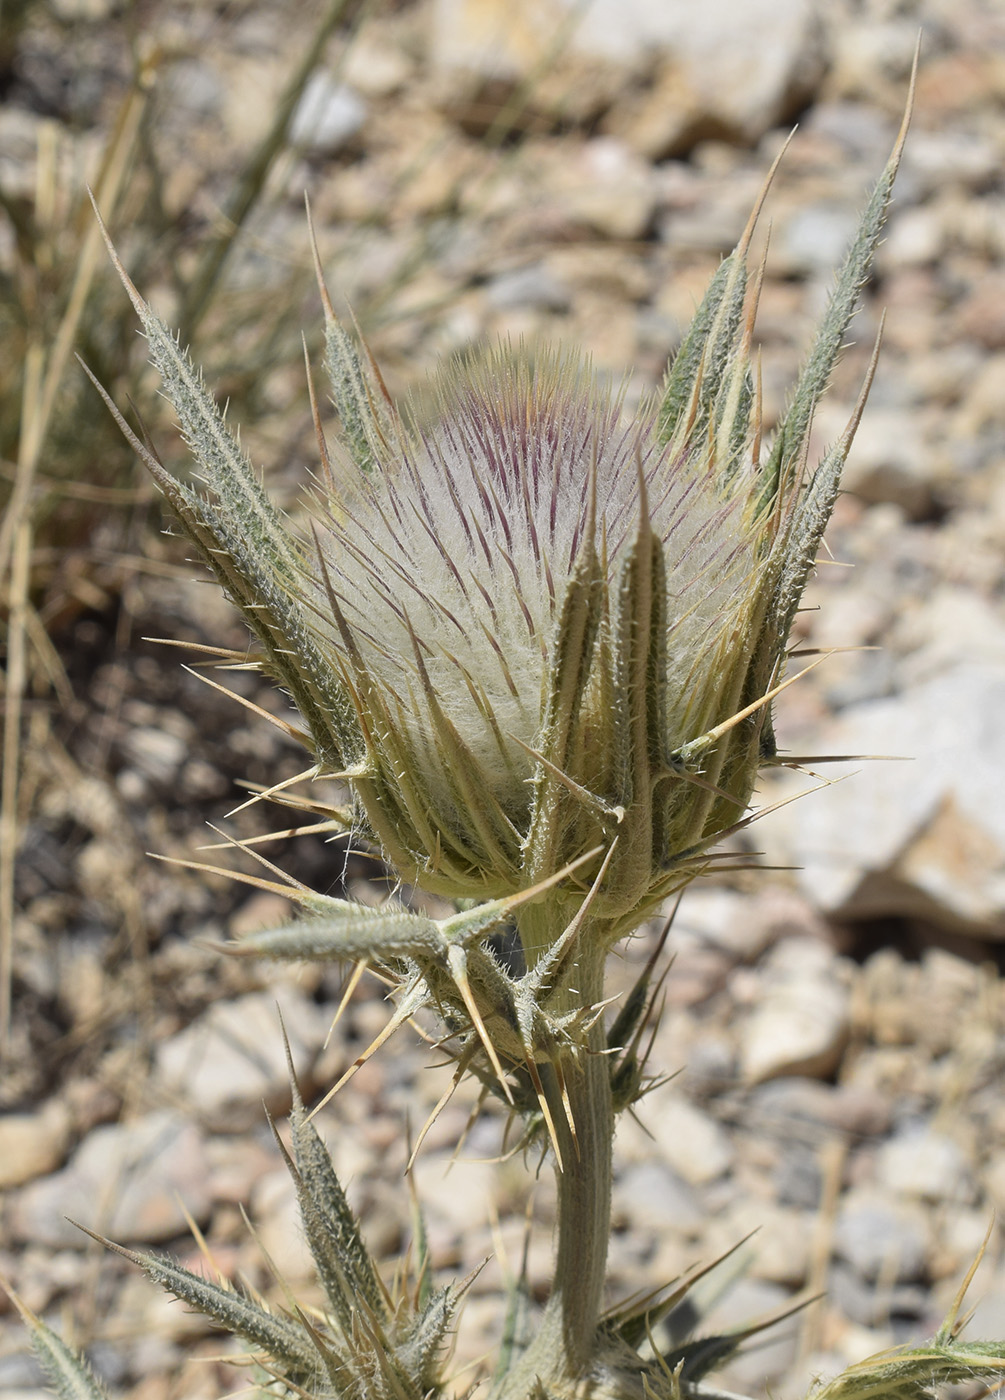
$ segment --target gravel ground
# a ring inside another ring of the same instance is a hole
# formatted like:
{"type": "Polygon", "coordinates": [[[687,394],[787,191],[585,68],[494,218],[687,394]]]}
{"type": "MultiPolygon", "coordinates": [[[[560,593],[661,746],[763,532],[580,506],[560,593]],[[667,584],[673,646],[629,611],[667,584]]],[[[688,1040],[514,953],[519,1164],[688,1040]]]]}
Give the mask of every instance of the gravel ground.
{"type": "MultiPolygon", "coordinates": [[[[784,695],[776,727],[788,752],[898,755],[769,817],[749,832],[754,869],[689,891],[670,936],[675,959],[652,1062],[674,1075],[618,1133],[611,1299],[667,1279],[760,1231],[737,1255],[732,1287],[707,1296],[711,1326],[739,1324],[810,1292],[826,1295],[728,1367],[723,1385],[795,1400],[813,1378],[936,1328],[1005,1195],[1005,1004],[1000,977],[1005,926],[1005,589],[1005,20],[993,0],[779,4],[750,37],[744,6],[710,5],[717,42],[647,43],[653,13],[641,1],[612,41],[602,25],[555,62],[511,20],[490,72],[469,39],[492,6],[418,1],[368,10],[350,47],[336,34],[237,245],[205,341],[250,305],[314,322],[303,197],[308,188],[330,281],[354,306],[393,393],[419,385],[428,365],[488,335],[578,343],[632,399],[656,384],[716,263],[732,245],[794,118],[799,122],[768,200],[771,229],[759,323],[767,422],[777,416],[860,205],[896,134],[917,27],[925,28],[916,112],[884,248],[818,428],[821,447],[845,425],[885,307],[884,355],[820,567],[798,625],[806,646],[849,647],[784,695]]],[[[375,1036],[387,1014],[379,986],[362,983],[330,1037],[340,980],[329,970],[282,975],[224,959],[208,945],[283,917],[285,900],[144,855],[203,859],[207,821],[243,839],[287,824],[281,809],[233,809],[244,781],[272,786],[302,766],[278,731],[203,685],[151,636],[243,648],[241,626],[194,572],[134,483],[140,514],[116,505],[38,535],[39,604],[66,686],[36,690],[25,714],[11,1037],[0,1086],[0,1270],[31,1307],[83,1343],[113,1390],[134,1400],[200,1400],[241,1385],[219,1336],[67,1224],[69,1215],[130,1245],[155,1244],[192,1263],[191,1216],[224,1274],[274,1289],[261,1249],[309,1301],[314,1285],[287,1178],[261,1112],[289,1104],[278,1002],[305,1092],[319,1095],[375,1036]]],[[[37,204],[40,142],[55,141],[69,190],[91,177],[128,83],[130,26],[167,55],[154,77],[160,201],[185,276],[217,226],[230,176],[264,133],[311,28],[262,3],[124,13],[109,0],[54,0],[30,7],[13,48],[1,49],[0,186],[15,203],[37,204]]],[[[476,1366],[497,1337],[499,1285],[531,1211],[530,1282],[538,1300],[548,1287],[551,1183],[502,1153],[504,1121],[460,1093],[436,1122],[416,1169],[436,1270],[477,1275],[458,1339],[457,1368],[476,1366]]],[[[410,1237],[403,1124],[419,1125],[448,1082],[409,1029],[366,1064],[320,1119],[374,1250],[391,1262],[410,1237]]],[[[311,463],[309,418],[295,348],[288,362],[257,361],[256,412],[244,440],[290,503],[311,463]]],[[[270,845],[268,855],[297,878],[373,902],[389,885],[373,859],[308,835],[270,845]]],[[[973,1336],[1005,1336],[1005,1251],[997,1225],[974,1290],[973,1336]]],[[[16,1319],[0,1300],[0,1395],[33,1400],[43,1389],[16,1319]]],[[[612,992],[627,986],[658,935],[647,928],[612,964],[612,992]]],[[[243,329],[214,349],[221,382],[239,387],[243,329]]],[[[248,673],[230,672],[226,683],[267,711],[283,705],[248,673]]],[[[178,287],[160,275],[142,289],[171,320],[178,287]]],[[[0,227],[0,274],[14,276],[14,216],[0,227]]],[[[127,261],[144,251],[125,214],[115,229],[127,261]]]]}

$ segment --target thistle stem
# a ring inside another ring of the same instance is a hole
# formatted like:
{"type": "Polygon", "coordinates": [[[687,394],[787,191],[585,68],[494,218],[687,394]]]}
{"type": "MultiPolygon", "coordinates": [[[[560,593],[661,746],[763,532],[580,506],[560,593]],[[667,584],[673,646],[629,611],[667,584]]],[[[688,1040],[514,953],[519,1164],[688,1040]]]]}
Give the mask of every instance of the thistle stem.
{"type": "MultiPolygon", "coordinates": [[[[522,1400],[537,1392],[538,1384],[573,1382],[586,1373],[594,1354],[605,1280],[610,1224],[614,1119],[603,1021],[601,1016],[586,1034],[577,1058],[564,1053],[558,1067],[544,1061],[539,1068],[562,1160],[562,1169],[556,1168],[558,1203],[556,1254],[553,1289],[534,1339],[515,1367],[501,1381],[495,1400],[522,1400]],[[563,1101],[561,1078],[567,1095],[563,1101]]],[[[602,1000],[605,946],[595,929],[583,928],[576,943],[580,952],[562,993],[562,1011],[595,1006],[602,1000]]]]}

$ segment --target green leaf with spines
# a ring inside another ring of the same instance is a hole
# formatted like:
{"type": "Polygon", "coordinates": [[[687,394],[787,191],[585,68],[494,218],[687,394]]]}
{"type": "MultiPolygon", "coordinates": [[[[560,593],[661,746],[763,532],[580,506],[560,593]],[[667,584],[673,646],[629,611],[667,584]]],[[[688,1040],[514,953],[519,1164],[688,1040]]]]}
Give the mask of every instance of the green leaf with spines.
{"type": "Polygon", "coordinates": [[[323,765],[334,771],[359,761],[364,751],[350,702],[337,683],[338,670],[317,644],[317,632],[309,627],[296,583],[271,570],[242,532],[241,523],[228,514],[225,509],[192,493],[200,513],[200,524],[213,540],[212,547],[183,523],[249,625],[266,647],[268,665],[275,678],[289,688],[310,730],[323,765]]]}
{"type": "Polygon", "coordinates": [[[800,374],[789,406],[777,428],[768,459],[764,467],[757,506],[762,512],[771,510],[778,495],[790,486],[789,478],[799,465],[815,411],[826,389],[870,270],[885,220],[909,122],[913,93],[913,79],[907,112],[891,156],[866,205],[808,357],[800,374]]]}
{"type": "Polygon", "coordinates": [[[901,1348],[874,1356],[848,1369],[832,1380],[813,1389],[807,1400],[931,1400],[946,1385],[977,1383],[993,1387],[1005,1380],[1005,1342],[967,1342],[951,1340],[901,1348]]]}
{"type": "Polygon", "coordinates": [[[413,632],[412,639],[416,668],[422,687],[426,710],[432,725],[435,754],[448,789],[449,799],[456,809],[465,813],[466,822],[473,837],[474,856],[478,864],[516,875],[520,868],[521,834],[509,820],[494,796],[488,779],[455,725],[446,713],[429,679],[420,644],[413,632]],[[481,851],[475,847],[475,840],[481,844],[481,851]]]}
{"type": "Polygon", "coordinates": [[[187,352],[141,297],[137,306],[150,349],[151,359],[162,377],[165,392],[177,413],[186,442],[203,471],[207,485],[219,499],[225,513],[238,524],[251,550],[257,551],[271,569],[293,583],[303,566],[300,552],[262,486],[251,461],[229,429],[222,414],[187,352]]]}
{"type": "Polygon", "coordinates": [[[443,956],[446,946],[442,933],[434,921],[398,906],[379,906],[375,908],[349,901],[334,901],[341,909],[250,934],[240,940],[240,953],[284,961],[334,961],[385,960],[403,957],[425,958],[443,956]]]}
{"type": "MultiPolygon", "coordinates": [[[[331,1307],[333,1322],[344,1339],[351,1338],[359,1308],[364,1305],[355,1295],[352,1276],[347,1273],[346,1260],[340,1246],[337,1228],[331,1217],[320,1211],[290,1158],[286,1158],[297,1194],[302,1227],[321,1283],[331,1307]]],[[[343,1348],[332,1347],[333,1354],[343,1360],[343,1348]]],[[[285,1150],[277,1133],[277,1141],[285,1157],[285,1150]]],[[[377,1339],[383,1344],[383,1337],[377,1339]]]]}
{"type": "Polygon", "coordinates": [[[448,1345],[448,1335],[455,1322],[461,1289],[452,1285],[434,1291],[422,1309],[417,1312],[404,1337],[395,1347],[396,1360],[413,1381],[421,1396],[429,1396],[441,1385],[444,1355],[448,1345]]]}
{"type": "MultiPolygon", "coordinates": [[[[298,1192],[303,1187],[303,1198],[309,1202],[332,1245],[338,1260],[340,1286],[348,1285],[351,1295],[345,1299],[350,1311],[361,1302],[384,1324],[390,1319],[387,1301],[374,1264],[360,1234],[357,1221],[349,1205],[327,1148],[307,1116],[299,1093],[295,1093],[291,1117],[292,1145],[298,1180],[298,1192]]],[[[335,1307],[339,1299],[332,1297],[328,1279],[321,1278],[335,1307]]],[[[305,1228],[313,1250],[313,1238],[305,1215],[305,1228]]]]}
{"type": "Polygon", "coordinates": [[[732,480],[751,444],[751,413],[754,401],[752,377],[745,357],[738,352],[732,367],[730,378],[723,385],[716,407],[715,424],[716,457],[720,481],[725,485],[732,480]]]}
{"type": "Polygon", "coordinates": [[[80,1352],[70,1347],[8,1288],[8,1293],[29,1330],[32,1347],[45,1373],[59,1400],[110,1400],[107,1390],[94,1374],[85,1356],[80,1352]]]}
{"type": "Polygon", "coordinates": [[[720,264],[669,368],[663,388],[659,419],[659,441],[668,443],[676,434],[690,412],[697,376],[704,371],[703,362],[707,356],[710,337],[727,292],[735,277],[736,255],[732,254],[720,264]]]}
{"type": "Polygon", "coordinates": [[[857,403],[845,430],[822,459],[803,493],[795,505],[779,542],[780,564],[776,566],[778,580],[768,617],[768,624],[772,629],[767,638],[768,645],[774,640],[787,638],[806,583],[813,568],[823,534],[840,490],[841,475],[870,391],[878,360],[880,341],[878,336],[876,345],[857,403]]]}
{"type": "MultiPolygon", "coordinates": [[[[226,511],[168,473],[153,451],[137,437],[104,389],[85,364],[84,368],[129,443],[142,459],[212,572],[240,611],[264,650],[264,667],[290,691],[307,724],[323,764],[334,771],[359,758],[363,746],[348,699],[337,686],[338,673],[320,654],[306,630],[297,599],[285,588],[279,588],[254,551],[249,554],[246,540],[226,511]],[[304,644],[303,665],[293,664],[293,647],[298,639],[304,644]]],[[[130,289],[136,306],[146,308],[135,289],[130,289]]]]}
{"type": "Polygon", "coordinates": [[[377,469],[381,446],[386,440],[388,425],[380,411],[374,387],[363,369],[355,344],[335,317],[326,315],[325,340],[325,364],[332,390],[333,401],[340,418],[344,437],[353,461],[362,472],[369,473],[377,469]]]}
{"type": "Polygon", "coordinates": [[[263,1307],[233,1290],[214,1283],[166,1258],[129,1250],[104,1241],[119,1253],[141,1267],[150,1279],[215,1322],[224,1329],[260,1348],[281,1367],[294,1384],[309,1383],[319,1369],[320,1359],[305,1330],[291,1321],[268,1311],[263,1307]]]}

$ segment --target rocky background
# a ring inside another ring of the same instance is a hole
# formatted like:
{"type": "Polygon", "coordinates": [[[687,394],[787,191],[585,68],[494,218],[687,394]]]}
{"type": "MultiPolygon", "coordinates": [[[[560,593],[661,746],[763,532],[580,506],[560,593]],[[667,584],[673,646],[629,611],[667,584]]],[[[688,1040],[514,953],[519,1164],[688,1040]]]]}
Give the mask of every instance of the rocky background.
{"type": "MultiPolygon", "coordinates": [[[[770,814],[747,833],[752,870],[689,891],[669,939],[675,958],[652,1064],[674,1075],[619,1132],[611,1299],[666,1280],[759,1230],[704,1290],[710,1327],[741,1325],[808,1292],[827,1295],[728,1366],[723,1385],[795,1400],[812,1379],[936,1327],[1005,1195],[1005,1004],[1000,977],[1005,931],[1005,14],[996,0],[599,0],[578,10],[535,0],[421,0],[343,8],[313,63],[302,60],[326,15],[317,5],[5,2],[0,43],[0,390],[1,485],[11,493],[0,541],[9,629],[5,792],[4,860],[17,855],[16,885],[4,896],[1,970],[13,993],[0,1085],[0,1269],[30,1306],[83,1345],[113,1390],[134,1400],[209,1400],[242,1385],[229,1344],[66,1221],[198,1262],[193,1220],[222,1272],[278,1296],[276,1269],[309,1301],[314,1287],[288,1180],[264,1119],[289,1101],[277,1003],[306,1093],[321,1094],[371,1041],[388,1016],[378,985],[362,983],[333,1031],[340,976],[313,968],[284,975],[225,959],[209,945],[283,917],[284,899],[143,854],[241,864],[203,846],[289,827],[282,807],[233,807],[303,766],[276,729],[201,683],[156,637],[243,648],[242,629],[163,529],[163,511],[75,369],[62,373],[37,458],[24,445],[40,418],[31,375],[51,365],[64,326],[124,403],[132,395],[166,458],[182,453],[144,364],[124,296],[97,259],[77,321],[72,298],[91,234],[81,187],[94,184],[127,264],[159,311],[186,331],[276,491],[293,505],[314,457],[298,333],[319,321],[302,202],[307,189],[331,286],[352,305],[393,392],[420,384],[425,367],[487,335],[543,337],[579,344],[632,398],[655,386],[714,268],[736,240],[772,160],[798,122],[769,198],[761,240],[768,261],[758,326],[768,423],[777,415],[865,195],[896,135],[919,27],[924,30],[916,113],[877,270],[817,429],[821,447],[845,425],[885,307],[884,357],[800,628],[806,645],[845,648],[782,697],[777,728],[788,754],[886,756],[818,770],[840,784],[770,814]]],[[[458,1392],[473,1381],[498,1332],[500,1280],[518,1261],[531,1212],[530,1281],[538,1298],[548,1286],[551,1183],[503,1154],[505,1122],[460,1093],[434,1125],[415,1170],[437,1271],[477,1269],[457,1346],[458,1392]]],[[[373,1247],[391,1262],[408,1244],[407,1121],[414,1136],[448,1079],[407,1029],[362,1068],[320,1120],[373,1247]]],[[[307,834],[262,848],[293,877],[374,901],[389,888],[373,858],[307,834]]],[[[998,1225],[974,1287],[972,1335],[1005,1337],[1005,1255],[998,1225]]],[[[44,1390],[15,1315],[0,1300],[0,1394],[33,1400],[44,1390]]],[[[251,703],[279,713],[283,702],[239,670],[218,677],[251,703]]],[[[650,929],[612,967],[612,990],[627,984],[652,946],[650,929]]],[[[764,786],[765,805],[790,794],[786,776],[764,786]]]]}

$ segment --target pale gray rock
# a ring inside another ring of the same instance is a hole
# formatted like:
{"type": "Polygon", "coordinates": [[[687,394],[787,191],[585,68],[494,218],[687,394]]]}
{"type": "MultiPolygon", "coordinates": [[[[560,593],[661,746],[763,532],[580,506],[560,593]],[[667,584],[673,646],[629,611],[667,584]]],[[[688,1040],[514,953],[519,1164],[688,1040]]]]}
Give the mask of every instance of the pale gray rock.
{"type": "Polygon", "coordinates": [[[810,1264],[810,1250],[813,1234],[813,1215],[808,1212],[779,1205],[767,1200],[749,1198],[737,1202],[706,1223],[705,1246],[712,1258],[733,1248],[740,1240],[751,1237],[744,1251],[749,1262],[746,1266],[751,1278],[798,1289],[805,1282],[810,1264]]]}
{"type": "Polygon", "coordinates": [[[811,133],[823,135],[840,144],[850,156],[872,163],[884,160],[893,143],[897,125],[891,121],[889,115],[878,107],[863,101],[823,101],[815,104],[805,118],[805,129],[811,133]]]}
{"type": "Polygon", "coordinates": [[[699,882],[689,888],[674,920],[669,942],[670,949],[676,952],[694,943],[715,948],[735,962],[751,962],[763,953],[778,938],[799,933],[820,933],[821,929],[810,906],[794,892],[780,887],[768,887],[753,896],[723,887],[706,887],[699,882]]]}
{"type": "Polygon", "coordinates": [[[787,272],[830,276],[834,268],[840,265],[854,235],[858,220],[857,206],[832,201],[801,206],[791,214],[779,236],[780,261],[787,272]]]}
{"type": "Polygon", "coordinates": [[[309,1245],[304,1231],[294,1181],[285,1165],[266,1174],[255,1185],[250,1202],[250,1216],[253,1221],[257,1240],[280,1276],[292,1283],[307,1281],[315,1275],[315,1268],[309,1245]]]}
{"type": "Polygon", "coordinates": [[[758,1233],[754,1240],[754,1256],[751,1268],[751,1277],[798,1289],[806,1283],[810,1270],[816,1206],[816,1201],[807,1209],[795,1208],[783,1202],[779,1204],[757,1203],[747,1211],[747,1217],[758,1233]]]}
{"type": "Polygon", "coordinates": [[[495,1163],[457,1156],[452,1151],[423,1154],[418,1169],[423,1209],[442,1231],[445,1226],[456,1230],[461,1222],[472,1227],[481,1226],[488,1218],[486,1211],[499,1175],[499,1166],[495,1163]]]}
{"type": "Polygon", "coordinates": [[[331,155],[359,132],[367,117],[367,105],[357,92],[322,69],[311,76],[292,117],[289,130],[290,145],[316,157],[331,155]]]}
{"type": "Polygon", "coordinates": [[[30,1351],[25,1350],[17,1353],[0,1357],[0,1392],[6,1400],[51,1400],[52,1392],[46,1383],[46,1378],[39,1361],[30,1351]]]}
{"type": "Polygon", "coordinates": [[[645,1125],[653,1136],[658,1154],[688,1185],[698,1186],[716,1179],[728,1171],[733,1161],[733,1147],[726,1132],[714,1119],[678,1094],[662,1096],[659,1104],[650,1101],[649,1111],[642,1110],[645,1125]]]}
{"type": "Polygon", "coordinates": [[[374,100],[386,99],[401,89],[413,75],[414,64],[404,50],[390,42],[386,33],[381,35],[368,33],[366,26],[361,26],[354,36],[342,65],[342,73],[349,87],[366,98],[374,100]]]}
{"type": "MultiPolygon", "coordinates": [[[[715,1375],[716,1389],[752,1395],[774,1394],[778,1379],[786,1373],[794,1362],[798,1345],[798,1331],[790,1326],[772,1328],[757,1339],[757,1344],[741,1350],[715,1375]]],[[[721,1299],[702,1320],[702,1334],[707,1335],[742,1327],[780,1308],[792,1299],[790,1291],[778,1284],[755,1278],[741,1278],[724,1291],[721,1299]]]]}
{"type": "Polygon", "coordinates": [[[656,189],[649,166],[622,142],[611,137],[601,137],[586,143],[581,158],[569,172],[569,178],[558,192],[563,214],[605,238],[634,242],[645,237],[652,223],[656,205],[656,189]]]}
{"type": "Polygon", "coordinates": [[[763,982],[752,1010],[740,1029],[739,1056],[743,1078],[752,1085],[782,1075],[826,1076],[835,1068],[846,1043],[849,1030],[849,989],[838,972],[838,961],[828,947],[814,938],[795,937],[782,940],[772,951],[762,970],[763,982]]]}
{"type": "Polygon", "coordinates": [[[896,212],[890,221],[887,239],[877,252],[880,268],[885,272],[934,264],[944,252],[948,241],[947,221],[940,209],[931,205],[924,205],[896,212]]]}
{"type": "Polygon", "coordinates": [[[727,949],[731,952],[736,948],[743,957],[749,952],[758,952],[757,940],[748,946],[746,935],[750,920],[749,914],[751,902],[738,892],[723,888],[705,888],[698,884],[689,889],[675,917],[670,938],[670,948],[676,950],[694,943],[727,949]]]}
{"type": "Polygon", "coordinates": [[[836,1218],[833,1249],[837,1258],[846,1262],[862,1280],[873,1282],[879,1277],[890,1282],[914,1282],[923,1275],[927,1256],[928,1240],[924,1214],[921,1208],[889,1197],[885,1192],[862,1188],[847,1194],[836,1218]]]}
{"type": "MultiPolygon", "coordinates": [[[[712,192],[693,209],[671,210],[658,221],[660,240],[675,249],[692,252],[727,254],[735,246],[749,217],[750,201],[743,202],[729,191],[712,192]]],[[[683,318],[682,333],[690,322],[695,307],[691,304],[683,318]]]]}
{"type": "Polygon", "coordinates": [[[700,8],[685,0],[589,0],[584,6],[572,0],[517,0],[504,6],[489,0],[436,0],[432,17],[431,48],[434,65],[443,71],[471,74],[481,78],[522,79],[545,57],[574,10],[576,19],[566,45],[572,55],[627,66],[645,64],[661,53],[672,59],[674,85],[679,87],[683,121],[698,132],[703,120],[752,140],[783,118],[811,93],[823,72],[825,56],[816,0],[707,0],[700,8]]]}
{"type": "Polygon", "coordinates": [[[675,1171],[663,1162],[651,1161],[631,1165],[616,1179],[613,1196],[613,1209],[615,1221],[648,1234],[668,1230],[691,1236],[700,1234],[707,1220],[695,1190],[675,1171]]]}
{"type": "Polygon", "coordinates": [[[902,615],[889,638],[891,647],[904,654],[898,662],[898,675],[905,689],[921,684],[950,671],[965,660],[1005,669],[1005,621],[1001,610],[972,590],[949,584],[940,584],[925,598],[921,605],[902,615]]]}
{"type": "Polygon", "coordinates": [[[207,1126],[225,1131],[248,1126],[261,1120],[263,1102],[275,1109],[282,1109],[289,1101],[289,1077],[283,1028],[298,1073],[310,1068],[324,1040],[329,1022],[324,1012],[289,983],[266,993],[250,993],[235,1000],[214,1004],[194,1022],[159,1047],[155,1059],[155,1081],[162,1092],[181,1102],[207,1126]]]}
{"type": "Polygon", "coordinates": [[[976,1189],[967,1155],[958,1143],[948,1136],[929,1127],[918,1127],[900,1132],[883,1144],[879,1152],[876,1171],[877,1182],[895,1196],[904,1196],[934,1203],[938,1202],[971,1203],[975,1199],[976,1189]]]}
{"type": "MultiPolygon", "coordinates": [[[[1000,800],[1005,776],[1005,666],[964,665],[897,696],[851,707],[822,728],[809,752],[903,756],[914,761],[860,763],[850,779],[770,814],[757,824],[757,840],[770,863],[797,865],[799,884],[820,909],[840,917],[915,916],[979,936],[1005,937],[1005,804],[1000,800]]],[[[784,778],[774,790],[779,796],[811,787],[805,778],[784,778]]]]}
{"type": "MultiPolygon", "coordinates": [[[[956,440],[968,441],[989,429],[1000,429],[1005,423],[1005,353],[1001,352],[990,356],[979,352],[972,355],[961,354],[964,371],[959,380],[963,401],[955,417],[953,427],[956,440]]],[[[1005,499],[1000,490],[991,507],[1001,517],[1005,499]]],[[[939,361],[945,365],[945,357],[939,356],[939,361]]]]}
{"type": "Polygon", "coordinates": [[[115,12],[115,0],[54,0],[52,11],[55,17],[63,24],[83,23],[97,23],[106,19],[115,12]]]}
{"type": "Polygon", "coordinates": [[[164,80],[171,101],[183,109],[187,115],[204,121],[214,119],[221,111],[224,100],[224,91],[219,72],[203,57],[187,57],[174,62],[169,68],[164,80]]]}
{"type": "Polygon", "coordinates": [[[144,726],[128,730],[122,743],[127,756],[142,775],[160,784],[167,785],[173,782],[179,769],[188,755],[188,747],[181,737],[162,728],[144,726]]]}
{"type": "Polygon", "coordinates": [[[745,1122],[756,1130],[789,1142],[818,1143],[833,1130],[861,1137],[875,1136],[886,1132],[890,1125],[890,1107],[886,1098],[876,1091],[853,1084],[835,1085],[796,1075],[762,1083],[748,1094],[741,1111],[745,1122]]]}
{"type": "MultiPolygon", "coordinates": [[[[961,1279],[983,1248],[992,1217],[988,1205],[983,1199],[977,1198],[976,1204],[968,1205],[942,1202],[937,1212],[936,1242],[932,1257],[931,1273],[935,1277],[961,1279]]],[[[982,1286],[986,1288],[991,1281],[991,1269],[982,1280],[982,1286]]],[[[982,1332],[974,1336],[1000,1336],[1003,1334],[982,1332]]]]}
{"type": "Polygon", "coordinates": [[[186,1233],[188,1226],[185,1210],[199,1223],[204,1225],[211,1207],[210,1176],[203,1138],[194,1124],[179,1114],[160,1110],[136,1120],[95,1128],[84,1140],[64,1169],[12,1192],[9,1219],[10,1236],[18,1241],[82,1249],[88,1247],[88,1237],[71,1223],[67,1216],[125,1243],[158,1243],[186,1233]]]}
{"type": "Polygon", "coordinates": [[[829,28],[832,68],[828,86],[842,95],[870,99],[891,81],[903,82],[909,74],[917,40],[917,20],[913,18],[852,17],[833,5],[828,16],[832,21],[829,28]]]}
{"type": "Polygon", "coordinates": [[[873,1329],[888,1324],[891,1314],[895,1313],[902,1326],[907,1319],[914,1319],[919,1325],[911,1330],[917,1333],[928,1302],[928,1296],[923,1284],[907,1283],[891,1285],[883,1278],[881,1287],[876,1280],[864,1280],[851,1266],[839,1260],[833,1263],[827,1278],[827,1298],[832,1307],[845,1318],[863,1328],[873,1329]]]}
{"type": "Polygon", "coordinates": [[[536,310],[557,311],[567,311],[571,302],[568,288],[542,262],[527,266],[502,273],[492,279],[488,287],[488,299],[493,306],[502,309],[528,307],[536,310]]]}
{"type": "Polygon", "coordinates": [[[823,71],[823,54],[817,7],[812,0],[744,0],[710,0],[698,7],[686,0],[596,0],[587,10],[582,33],[600,54],[634,45],[634,57],[645,55],[655,43],[670,51],[681,78],[707,112],[726,129],[753,140],[784,117],[813,90],[823,71]]]}
{"type": "MultiPolygon", "coordinates": [[[[923,519],[931,510],[936,472],[936,461],[915,416],[898,407],[873,406],[865,416],[860,426],[842,478],[842,488],[857,495],[870,504],[887,503],[899,507],[909,519],[923,519]]],[[[834,441],[844,429],[848,417],[846,408],[825,404],[816,427],[822,441],[834,441]]]]}
{"type": "Polygon", "coordinates": [[[501,1178],[499,1161],[485,1161],[457,1155],[452,1151],[421,1153],[416,1164],[416,1183],[426,1222],[429,1245],[433,1257],[461,1259],[469,1258],[468,1241],[477,1238],[490,1225],[492,1200],[497,1199],[501,1178]]]}
{"type": "Polygon", "coordinates": [[[1005,1156],[993,1152],[981,1172],[981,1181],[983,1189],[991,1205],[999,1216],[1005,1208],[1005,1156]]]}
{"type": "Polygon", "coordinates": [[[1002,152],[1000,143],[977,131],[958,128],[954,130],[916,130],[905,148],[903,162],[904,172],[919,194],[943,191],[948,184],[958,185],[969,190],[979,190],[1000,175],[1002,152]]]}
{"type": "Polygon", "coordinates": [[[33,178],[33,161],[40,137],[40,128],[45,120],[41,115],[12,104],[5,104],[0,112],[0,171],[6,187],[13,187],[12,192],[19,195],[27,192],[33,178]]]}
{"type": "Polygon", "coordinates": [[[974,1307],[968,1325],[968,1334],[977,1337],[1000,1337],[1005,1335],[1005,1273],[999,1268],[996,1274],[986,1278],[974,1299],[974,1307]]]}

